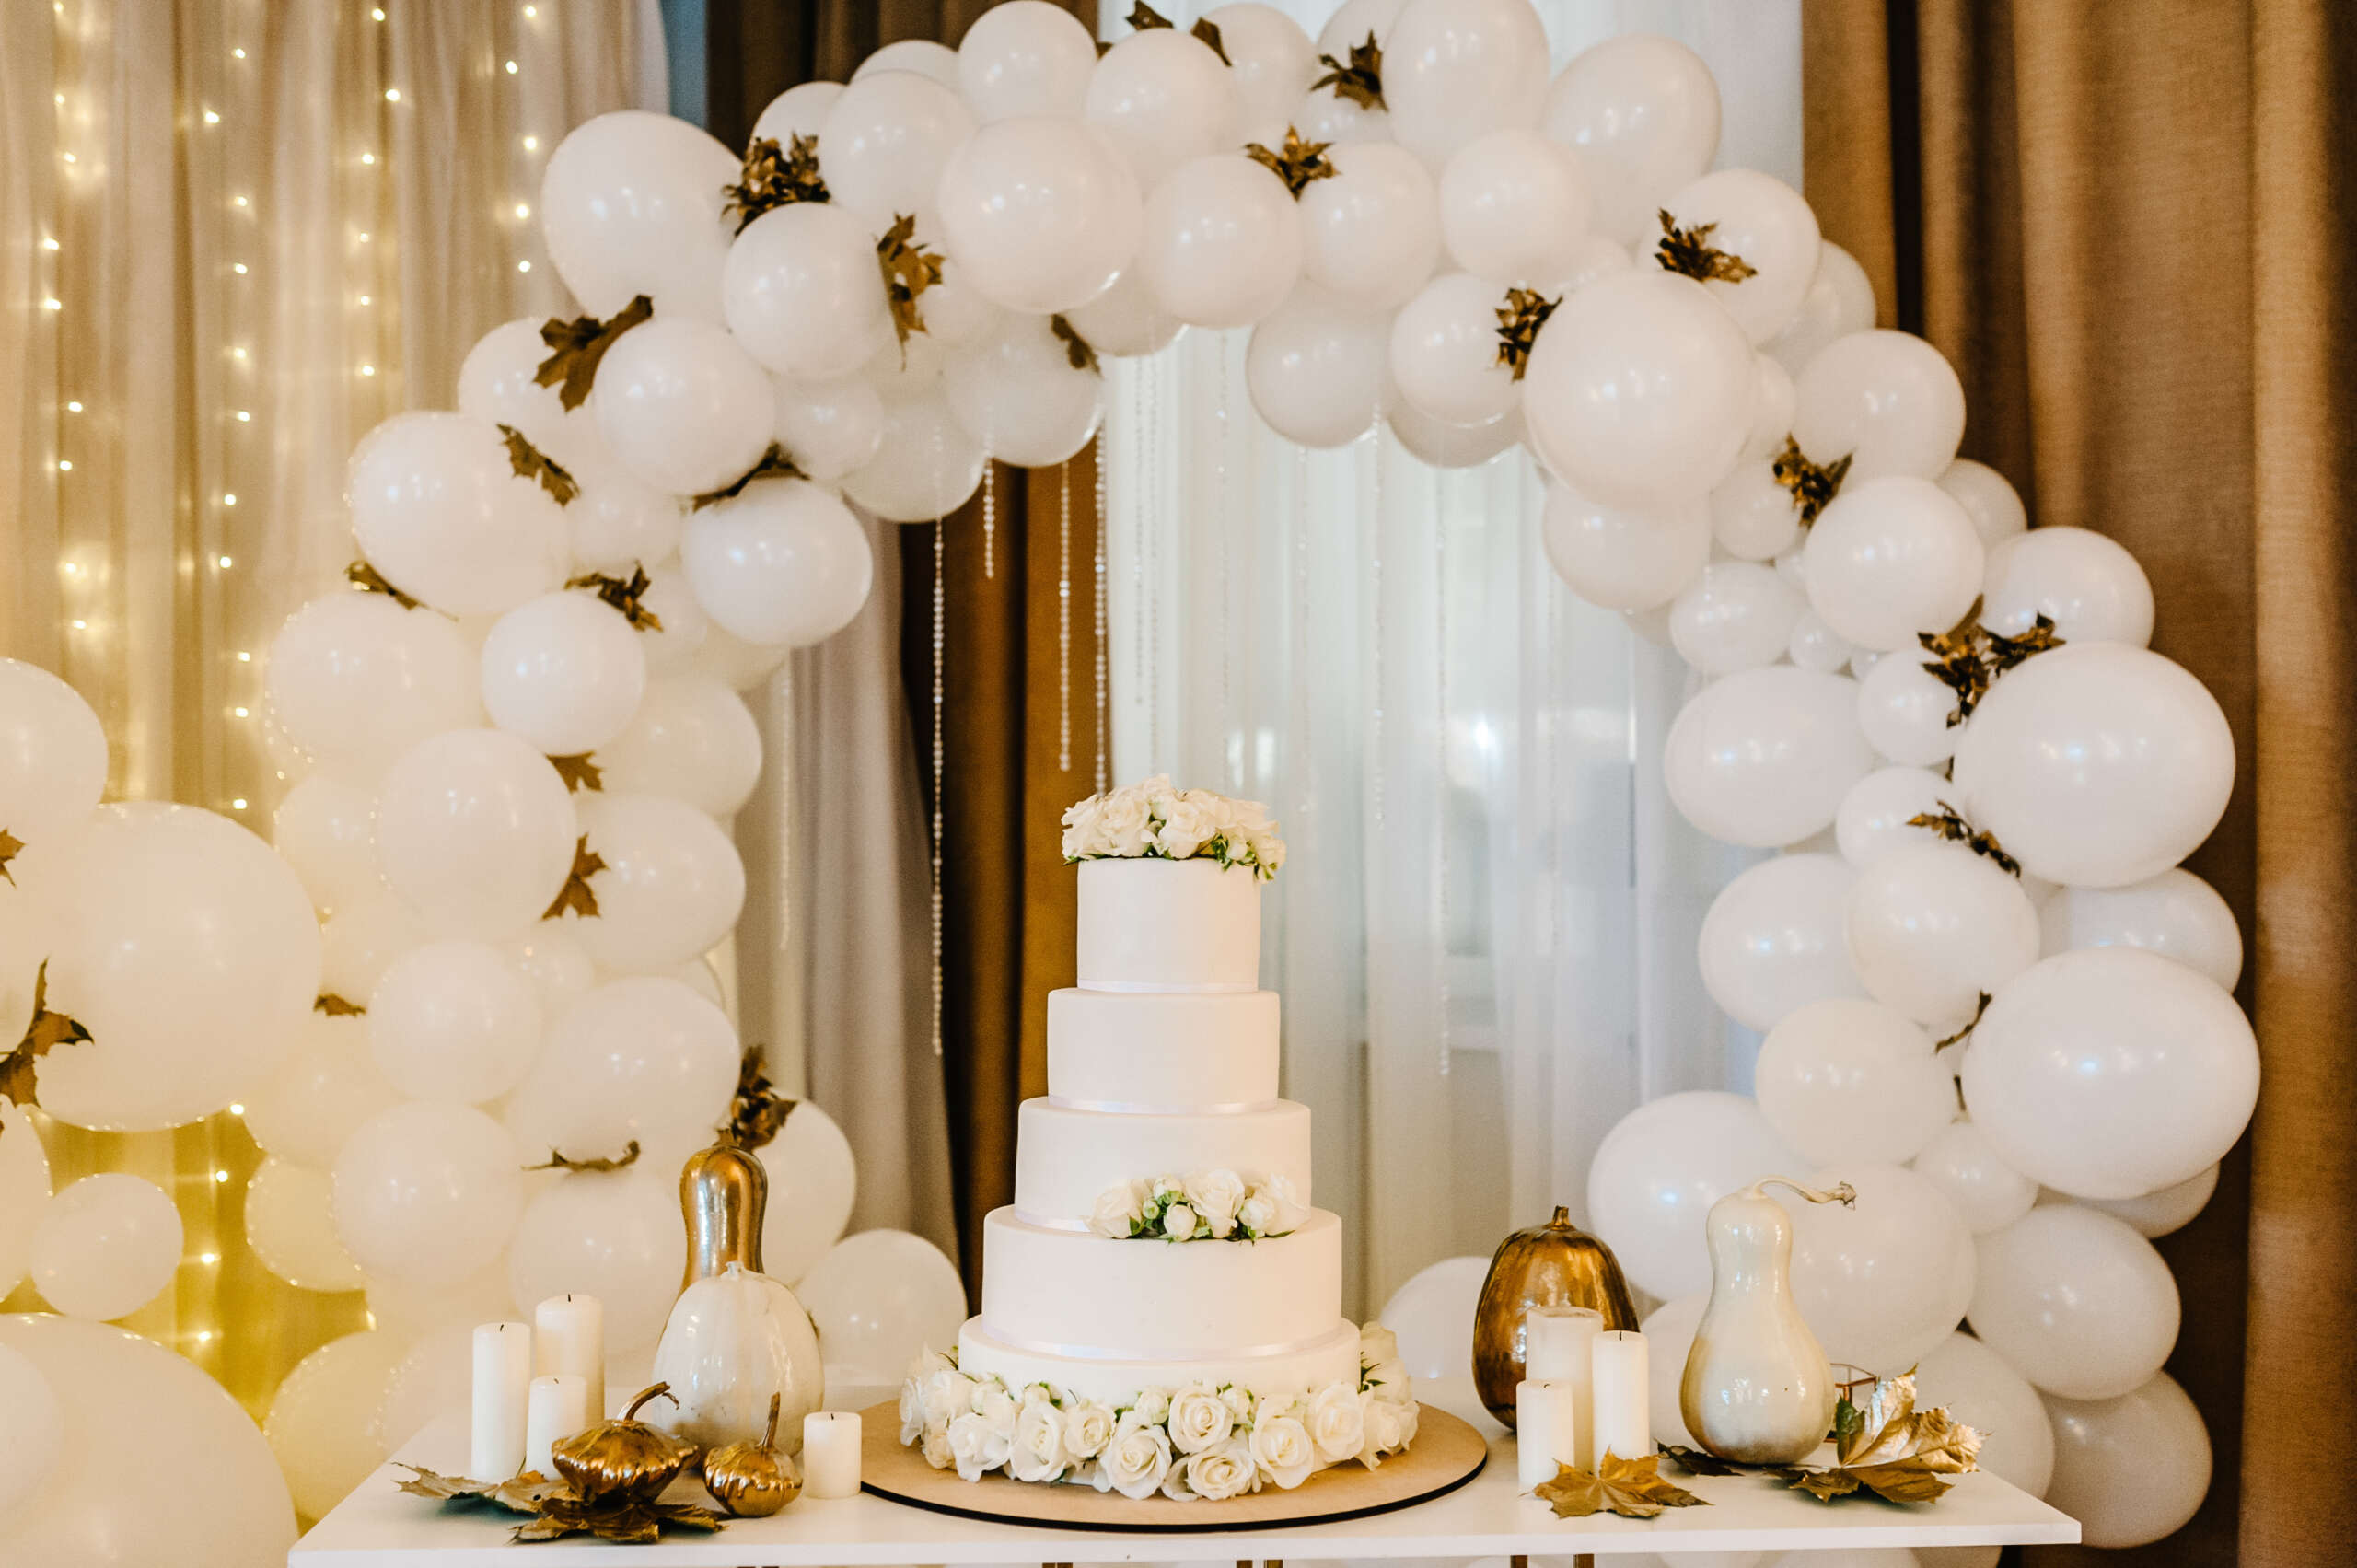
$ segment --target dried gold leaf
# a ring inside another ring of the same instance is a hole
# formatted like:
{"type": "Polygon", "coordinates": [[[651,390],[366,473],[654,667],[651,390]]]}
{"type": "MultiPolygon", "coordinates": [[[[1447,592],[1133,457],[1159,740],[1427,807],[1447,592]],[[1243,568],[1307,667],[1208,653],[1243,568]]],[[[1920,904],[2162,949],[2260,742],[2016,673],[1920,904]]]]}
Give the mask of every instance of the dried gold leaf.
{"type": "Polygon", "coordinates": [[[799,1102],[779,1095],[765,1073],[765,1047],[757,1044],[748,1049],[740,1063],[740,1077],[731,1106],[728,1124],[718,1130],[718,1140],[749,1150],[757,1150],[773,1140],[799,1102]]]}
{"type": "Polygon", "coordinates": [[[1655,1517],[1666,1508],[1708,1505],[1704,1499],[1658,1476],[1659,1454],[1650,1454],[1635,1458],[1623,1458],[1607,1450],[1593,1473],[1568,1465],[1561,1466],[1555,1479],[1536,1488],[1533,1494],[1549,1503],[1558,1517],[1578,1517],[1607,1510],[1630,1518],[1655,1517]]]}
{"type": "Polygon", "coordinates": [[[1934,656],[1922,667],[1956,693],[1957,704],[1946,721],[1951,727],[1963,724],[1984,698],[1995,678],[2038,654],[2063,645],[2049,617],[2039,612],[2029,630],[2014,638],[1988,632],[1979,623],[1983,601],[1977,597],[1964,619],[1944,633],[1919,633],[1919,643],[1934,656]]]}
{"type": "Polygon", "coordinates": [[[1793,436],[1788,435],[1785,446],[1771,465],[1774,480],[1790,493],[1803,528],[1812,525],[1820,513],[1838,494],[1854,459],[1849,454],[1827,465],[1817,465],[1806,458],[1793,436]]]}
{"type": "Polygon", "coordinates": [[[1124,20],[1134,30],[1174,28],[1176,24],[1142,0],[1138,0],[1124,20]]]}
{"type": "Polygon", "coordinates": [[[1660,208],[1658,217],[1665,237],[1657,242],[1656,254],[1661,268],[1701,281],[1741,282],[1755,275],[1757,270],[1736,254],[1716,249],[1708,242],[1718,226],[1714,223],[1700,224],[1689,230],[1678,228],[1671,213],[1660,208]]]}
{"type": "Polygon", "coordinates": [[[1349,48],[1346,64],[1329,54],[1319,54],[1318,62],[1328,67],[1327,74],[1312,81],[1311,90],[1330,87],[1336,97],[1352,101],[1369,110],[1386,110],[1381,79],[1382,52],[1372,29],[1364,42],[1349,48]]]}
{"type": "Polygon", "coordinates": [[[588,315],[570,319],[551,317],[541,327],[540,335],[551,353],[536,370],[536,385],[559,387],[561,406],[569,412],[580,407],[589,394],[598,366],[604,354],[621,335],[653,317],[651,297],[640,294],[612,317],[601,321],[588,315]]]}
{"type": "Polygon", "coordinates": [[[1205,44],[1220,60],[1223,64],[1232,67],[1234,64],[1225,51],[1220,28],[1207,17],[1198,17],[1189,29],[1190,35],[1205,44]]]}
{"type": "Polygon", "coordinates": [[[14,885],[13,872],[9,868],[10,864],[25,846],[13,833],[0,829],[0,877],[14,885]]]}
{"type": "Polygon", "coordinates": [[[354,1003],[333,992],[322,992],[314,999],[313,1011],[331,1017],[365,1016],[366,1009],[365,1005],[354,1003]]]}
{"type": "Polygon", "coordinates": [[[743,157],[741,182],[726,188],[725,212],[737,214],[737,232],[741,233],[755,218],[771,210],[798,202],[826,203],[830,199],[819,168],[817,136],[795,134],[784,148],[773,138],[754,138],[743,157]]]}
{"type": "Polygon", "coordinates": [[[1677,1445],[1663,1445],[1658,1451],[1691,1474],[1709,1477],[1726,1477],[1742,1473],[1748,1468],[1723,1459],[1701,1449],[1677,1445]]]}
{"type": "Polygon", "coordinates": [[[536,480],[561,507],[566,505],[580,493],[578,484],[565,469],[541,452],[520,432],[511,425],[501,424],[497,427],[503,436],[514,472],[519,477],[536,480]]]}
{"type": "Polygon", "coordinates": [[[1822,1502],[1830,1502],[1857,1492],[1861,1483],[1856,1477],[1846,1471],[1836,1469],[1827,1470],[1794,1469],[1788,1473],[1791,1488],[1806,1492],[1822,1502]]]}
{"type": "Polygon", "coordinates": [[[633,1139],[627,1143],[621,1156],[614,1157],[597,1156],[575,1158],[552,1147],[548,1160],[521,1167],[528,1171],[554,1169],[569,1173],[609,1173],[626,1169],[636,1163],[643,1152],[639,1141],[633,1139]]]}
{"type": "Polygon", "coordinates": [[[568,794],[602,791],[602,768],[592,761],[593,753],[551,755],[548,760],[566,784],[568,794]]]}
{"type": "Polygon", "coordinates": [[[565,1482],[528,1470],[505,1481],[484,1482],[462,1477],[445,1476],[415,1465],[399,1461],[396,1467],[412,1472],[411,1480],[397,1481],[398,1490],[405,1493],[454,1504],[489,1504],[519,1513],[537,1513],[549,1500],[573,1496],[565,1482]]]}
{"type": "Polygon", "coordinates": [[[661,632],[664,624],[656,614],[644,607],[643,598],[652,582],[643,565],[634,565],[632,575],[626,579],[598,573],[586,574],[565,581],[566,589],[590,589],[599,599],[621,613],[633,629],[661,632]]]}
{"type": "Polygon", "coordinates": [[[0,1098],[24,1108],[36,1106],[38,1061],[56,1047],[89,1042],[92,1038],[87,1029],[69,1016],[49,1009],[46,1004],[46,958],[38,966],[30,1017],[21,1040],[6,1054],[0,1054],[0,1098]]]}
{"type": "Polygon", "coordinates": [[[1309,182],[1336,176],[1340,170],[1324,156],[1330,143],[1304,141],[1295,128],[1288,126],[1282,150],[1273,150],[1260,142],[1248,143],[1244,149],[1245,155],[1275,173],[1297,200],[1309,182]]]}
{"type": "Polygon", "coordinates": [[[691,500],[691,512],[699,511],[738,495],[755,480],[772,477],[807,479],[807,475],[787,455],[781,444],[772,442],[754,467],[730,484],[718,490],[697,495],[691,500]]]}
{"type": "Polygon", "coordinates": [[[2055,622],[2042,611],[2035,615],[2033,627],[2017,637],[2008,637],[1993,633],[1985,633],[1993,676],[2010,670],[2038,654],[2063,645],[2064,640],[2055,635],[2055,622]]]}
{"type": "Polygon", "coordinates": [[[1839,1464],[1823,1469],[1782,1466],[1769,1471],[1826,1503],[1850,1495],[1869,1494],[1897,1504],[1933,1503],[1950,1488],[1945,1477],[1975,1471],[1982,1436],[1976,1429],[1955,1420],[1944,1407],[1920,1411],[1915,1408],[1915,1374],[1878,1379],[1862,1404],[1842,1400],[1833,1434],[1839,1464]]]}
{"type": "Polygon", "coordinates": [[[898,341],[904,345],[911,334],[927,331],[917,301],[925,290],[943,280],[943,259],[914,239],[914,215],[901,214],[877,244],[877,251],[898,341]]]}
{"type": "Polygon", "coordinates": [[[602,856],[589,850],[585,833],[578,838],[573,865],[564,884],[542,918],[556,919],[568,912],[586,918],[596,918],[599,912],[595,891],[589,885],[590,877],[608,867],[602,856]]]}
{"type": "MultiPolygon", "coordinates": [[[[1979,992],[1976,1006],[1971,1019],[1953,1033],[1936,1042],[1934,1048],[1935,1053],[1963,1041],[1968,1038],[1980,1023],[1992,999],[1990,993],[1979,992]]],[[[1961,1098],[1961,1086],[1959,1083],[1958,1093],[1961,1098]]]]}
{"type": "Polygon", "coordinates": [[[1919,813],[1910,818],[1907,825],[1929,830],[1944,840],[1963,844],[1975,854],[1990,860],[2017,878],[2023,874],[2019,861],[2003,849],[1992,833],[1976,829],[1946,800],[1936,800],[1938,811],[1919,813]]]}
{"type": "Polygon", "coordinates": [[[400,589],[384,577],[372,564],[363,560],[355,560],[345,567],[344,575],[348,582],[366,592],[381,594],[390,598],[403,609],[414,610],[421,607],[421,601],[400,589]]]}
{"type": "Polygon", "coordinates": [[[1507,288],[1504,305],[1497,308],[1499,347],[1494,363],[1508,367],[1513,380],[1522,380],[1539,331],[1561,302],[1562,296],[1548,300],[1537,290],[1518,286],[1507,288]]]}
{"type": "Polygon", "coordinates": [[[1051,333],[1064,344],[1068,362],[1074,369],[1102,373],[1097,354],[1063,314],[1053,314],[1049,320],[1051,333]]]}

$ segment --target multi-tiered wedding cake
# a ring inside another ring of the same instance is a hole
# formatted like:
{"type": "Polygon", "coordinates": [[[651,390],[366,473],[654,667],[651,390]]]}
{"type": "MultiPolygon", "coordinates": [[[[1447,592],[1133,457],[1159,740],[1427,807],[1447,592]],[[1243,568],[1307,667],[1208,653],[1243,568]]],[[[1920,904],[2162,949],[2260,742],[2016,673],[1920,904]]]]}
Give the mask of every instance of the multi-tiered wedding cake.
{"type": "Polygon", "coordinates": [[[902,1439],[970,1480],[999,1469],[1022,1481],[1076,1481],[1132,1497],[1225,1498],[1269,1484],[1291,1488],[1322,1467],[1356,1458],[1370,1466],[1413,1436],[1416,1409],[1388,1332],[1341,1318],[1341,1225],[1335,1214],[1309,1207],[1310,1110],[1279,1097],[1279,998],[1258,986],[1260,884],[1281,865],[1284,849],[1262,807],[1154,781],[1083,801],[1065,814],[1064,857],[1079,864],[1078,987],[1052,993],[1048,1010],[1049,1095],[1021,1106],[1015,1201],[985,1219],[981,1314],[964,1324],[955,1354],[930,1355],[912,1371],[901,1400],[902,1439]]]}

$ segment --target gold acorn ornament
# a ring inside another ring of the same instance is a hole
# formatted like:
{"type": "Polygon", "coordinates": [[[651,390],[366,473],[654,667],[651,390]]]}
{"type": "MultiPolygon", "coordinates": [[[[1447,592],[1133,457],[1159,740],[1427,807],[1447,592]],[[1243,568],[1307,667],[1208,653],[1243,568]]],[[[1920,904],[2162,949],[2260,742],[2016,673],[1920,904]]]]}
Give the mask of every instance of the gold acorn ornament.
{"type": "Polygon", "coordinates": [[[1639,1318],[1620,1265],[1607,1244],[1572,1225],[1566,1206],[1558,1206],[1548,1223],[1515,1232],[1499,1246],[1478,1297],[1474,1324],[1473,1366],[1478,1393],[1487,1410],[1511,1431],[1515,1425],[1515,1389],[1526,1375],[1526,1318],[1533,1307],[1557,1306],[1586,1307],[1601,1313],[1605,1330],[1636,1330],[1639,1318]]]}
{"type": "Polygon", "coordinates": [[[803,1485],[795,1461],[774,1447],[783,1395],[772,1394],[765,1433],[761,1439],[729,1444],[707,1452],[703,1463],[704,1486],[711,1495],[735,1516],[759,1517],[775,1514],[797,1497],[803,1485]]]}
{"type": "Polygon", "coordinates": [[[639,1410],[656,1398],[672,1399],[668,1384],[657,1383],[638,1393],[621,1415],[559,1440],[552,1447],[552,1463],[584,1503],[594,1504],[609,1499],[651,1504],[697,1455],[698,1449],[636,1418],[639,1410]]]}

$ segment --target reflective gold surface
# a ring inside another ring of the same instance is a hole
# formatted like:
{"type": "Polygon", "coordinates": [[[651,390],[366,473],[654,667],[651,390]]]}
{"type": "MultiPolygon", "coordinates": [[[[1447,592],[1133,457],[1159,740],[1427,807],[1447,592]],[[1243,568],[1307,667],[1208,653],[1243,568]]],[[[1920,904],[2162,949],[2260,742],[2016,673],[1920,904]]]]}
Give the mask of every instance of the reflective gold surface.
{"type": "Polygon", "coordinates": [[[732,1261],[755,1273],[762,1272],[761,1237],[768,1191],[767,1173],[756,1153],[724,1143],[702,1150],[686,1160],[680,1178],[680,1200],[688,1243],[686,1266],[681,1288],[717,1274],[732,1261]]]}
{"type": "Polygon", "coordinates": [[[1525,1317],[1534,1306],[1587,1307],[1602,1314],[1606,1330],[1636,1330],[1639,1318],[1617,1259],[1604,1243],[1571,1224],[1567,1208],[1559,1205],[1548,1223],[1515,1232],[1500,1244],[1477,1300],[1473,1342],[1473,1370],[1477,1389],[1487,1410],[1510,1430],[1515,1425],[1515,1388],[1525,1376],[1525,1317]]]}
{"type": "Polygon", "coordinates": [[[558,1440],[551,1448],[553,1464],[583,1501],[593,1504],[610,1496],[652,1502],[696,1455],[697,1449],[635,1418],[639,1410],[652,1399],[670,1397],[667,1385],[657,1383],[637,1394],[621,1416],[558,1440]]]}
{"type": "Polygon", "coordinates": [[[705,1489],[731,1513],[745,1516],[765,1516],[776,1513],[797,1497],[803,1484],[795,1462],[774,1447],[783,1396],[774,1393],[770,1400],[766,1429],[761,1440],[729,1444],[709,1451],[702,1466],[705,1489]]]}

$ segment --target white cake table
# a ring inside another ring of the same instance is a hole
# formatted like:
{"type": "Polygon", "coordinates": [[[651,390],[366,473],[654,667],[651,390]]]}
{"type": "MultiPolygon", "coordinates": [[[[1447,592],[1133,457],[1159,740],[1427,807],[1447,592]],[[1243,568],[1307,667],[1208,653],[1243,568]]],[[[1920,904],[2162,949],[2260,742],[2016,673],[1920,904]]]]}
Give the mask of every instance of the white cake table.
{"type": "MultiPolygon", "coordinates": [[[[719,1534],[669,1534],[659,1544],[627,1548],[581,1539],[519,1546],[507,1539],[516,1516],[491,1510],[446,1513],[436,1504],[396,1491],[401,1475],[389,1465],[371,1476],[291,1550],[289,1568],[816,1568],[819,1565],[995,1564],[1200,1561],[1283,1562],[1336,1559],[1617,1556],[1636,1552],[1771,1551],[1884,1546],[1940,1547],[2077,1542],[2077,1522],[1989,1473],[1966,1475],[1937,1505],[1909,1509],[1867,1501],[1828,1505],[1761,1478],[1695,1478],[1669,1473],[1713,1505],[1674,1510],[1650,1521],[1603,1516],[1561,1521],[1540,1502],[1516,1493],[1514,1440],[1481,1411],[1469,1382],[1418,1388],[1425,1400],[1465,1417],[1491,1437],[1489,1461],[1478,1477],[1448,1495],[1382,1516],[1274,1529],[1129,1535],[994,1524],[919,1509],[868,1495],[837,1501],[800,1500],[774,1517],[734,1521],[719,1534]]],[[[444,1473],[463,1473],[468,1444],[463,1420],[448,1416],[420,1432],[396,1457],[444,1473]]],[[[891,1391],[865,1388],[831,1391],[833,1407],[857,1410],[891,1391]]]]}

